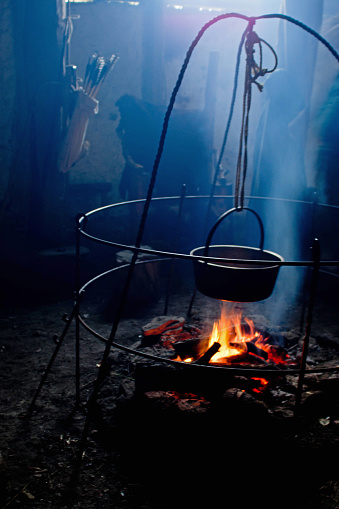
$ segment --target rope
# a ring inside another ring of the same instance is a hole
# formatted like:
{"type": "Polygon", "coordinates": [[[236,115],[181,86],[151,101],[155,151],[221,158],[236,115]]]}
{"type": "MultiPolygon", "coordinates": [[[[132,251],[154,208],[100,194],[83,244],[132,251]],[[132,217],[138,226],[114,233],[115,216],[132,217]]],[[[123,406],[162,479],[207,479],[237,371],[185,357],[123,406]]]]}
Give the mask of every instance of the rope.
{"type": "Polygon", "coordinates": [[[339,55],[335,49],[331,46],[329,42],[325,39],[317,32],[311,28],[299,21],[289,16],[282,14],[268,14],[266,15],[262,15],[255,18],[256,20],[263,19],[272,19],[277,18],[282,19],[296,25],[309,33],[313,36],[327,48],[332,54],[336,59],[339,63],[339,55]]]}
{"type": "Polygon", "coordinates": [[[252,84],[256,85],[261,92],[264,87],[256,81],[260,77],[264,76],[268,73],[272,73],[277,68],[278,62],[277,56],[273,48],[265,41],[258,36],[253,30],[253,23],[249,23],[246,36],[245,48],[247,57],[246,59],[245,82],[243,100],[243,107],[237,166],[235,186],[235,208],[242,210],[244,206],[244,198],[245,182],[247,173],[248,151],[248,139],[249,117],[252,95],[252,84]],[[263,60],[262,55],[262,42],[270,49],[274,56],[275,61],[274,66],[270,70],[263,68],[262,64],[263,60]],[[254,55],[254,47],[257,43],[259,47],[259,57],[260,55],[259,65],[255,62],[254,55]]]}
{"type": "Polygon", "coordinates": [[[241,37],[237,55],[232,96],[231,103],[225,130],[218,160],[216,164],[211,190],[208,202],[205,225],[205,230],[204,236],[205,236],[208,224],[208,222],[212,206],[212,202],[220,171],[222,166],[221,167],[222,160],[224,156],[225,149],[233,115],[234,109],[238,86],[238,82],[240,63],[241,52],[244,44],[246,34],[248,29],[246,28],[241,37]]]}
{"type": "MultiPolygon", "coordinates": [[[[249,22],[249,23],[242,35],[237,54],[236,70],[235,73],[231,104],[230,109],[222,144],[219,157],[217,162],[209,200],[206,218],[206,226],[207,226],[211,208],[212,199],[221,167],[223,157],[233,115],[236,97],[240,64],[240,58],[245,38],[254,23],[249,22]]],[[[258,86],[259,91],[263,91],[263,86],[256,81],[258,77],[268,73],[272,73],[277,68],[278,60],[276,53],[271,45],[261,38],[258,38],[259,49],[260,53],[260,62],[258,67],[253,59],[252,69],[253,75],[252,81],[258,86]],[[275,62],[273,68],[269,70],[262,67],[262,43],[264,43],[271,51],[274,56],[275,62]]],[[[244,194],[244,189],[241,193],[244,194]]]]}
{"type": "Polygon", "coordinates": [[[208,205],[206,217],[206,221],[205,232],[207,229],[207,227],[215,189],[219,175],[222,165],[222,161],[227,141],[233,115],[235,105],[238,82],[240,63],[241,52],[242,50],[248,28],[242,34],[237,54],[236,66],[233,89],[231,102],[230,109],[223,138],[223,140],[219,156],[217,162],[214,176],[211,188],[208,205]]]}

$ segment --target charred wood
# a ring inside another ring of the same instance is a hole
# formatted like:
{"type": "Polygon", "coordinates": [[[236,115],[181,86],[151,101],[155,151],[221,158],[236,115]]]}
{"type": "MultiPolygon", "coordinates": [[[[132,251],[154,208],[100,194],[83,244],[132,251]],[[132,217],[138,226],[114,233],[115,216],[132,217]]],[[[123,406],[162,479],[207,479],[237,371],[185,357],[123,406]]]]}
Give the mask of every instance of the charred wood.
{"type": "Polygon", "coordinates": [[[195,338],[193,339],[187,339],[183,341],[177,341],[173,343],[173,347],[177,355],[183,360],[190,358],[196,359],[200,357],[207,351],[209,339],[207,338],[195,338]]]}
{"type": "Polygon", "coordinates": [[[220,348],[220,343],[216,342],[214,342],[212,346],[198,359],[199,360],[193,361],[197,364],[203,365],[207,365],[211,359],[220,348]]]}
{"type": "Polygon", "coordinates": [[[250,341],[246,343],[248,353],[255,355],[266,361],[268,358],[268,353],[262,349],[258,347],[251,341],[250,341]]]}
{"type": "Polygon", "coordinates": [[[160,316],[155,318],[149,323],[142,327],[143,334],[144,336],[155,335],[160,335],[167,331],[174,331],[181,332],[183,328],[185,321],[184,317],[164,316],[160,316]]]}
{"type": "Polygon", "coordinates": [[[178,334],[182,332],[185,321],[185,319],[181,317],[169,316],[160,316],[155,318],[150,322],[142,327],[143,338],[142,336],[141,346],[149,346],[159,342],[163,334],[169,333],[173,335],[178,334]]]}
{"type": "Polygon", "coordinates": [[[174,366],[165,366],[162,364],[152,364],[145,362],[136,363],[135,372],[135,389],[136,395],[141,395],[149,391],[176,391],[182,393],[193,393],[208,398],[220,397],[224,393],[225,389],[237,383],[234,376],[225,372],[218,371],[211,373],[206,377],[202,375],[199,368],[190,368],[182,366],[178,362],[178,367],[174,366]]]}

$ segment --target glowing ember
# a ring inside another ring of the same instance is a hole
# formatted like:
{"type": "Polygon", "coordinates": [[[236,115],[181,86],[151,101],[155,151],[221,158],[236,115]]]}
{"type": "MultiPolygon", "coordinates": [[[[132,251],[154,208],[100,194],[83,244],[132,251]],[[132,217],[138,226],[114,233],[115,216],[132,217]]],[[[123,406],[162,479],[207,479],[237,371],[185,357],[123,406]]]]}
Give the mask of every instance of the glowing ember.
{"type": "Polygon", "coordinates": [[[257,381],[258,381],[260,385],[257,387],[252,389],[254,393],[259,393],[263,392],[265,388],[269,383],[269,382],[267,379],[263,378],[259,378],[253,377],[252,380],[257,381]]]}

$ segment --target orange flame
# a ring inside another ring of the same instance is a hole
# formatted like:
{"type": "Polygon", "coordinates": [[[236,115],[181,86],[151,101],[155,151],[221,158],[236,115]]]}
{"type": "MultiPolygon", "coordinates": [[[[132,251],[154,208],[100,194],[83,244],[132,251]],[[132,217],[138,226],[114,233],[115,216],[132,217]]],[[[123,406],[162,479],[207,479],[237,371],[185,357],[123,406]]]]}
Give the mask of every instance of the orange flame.
{"type": "MultiPolygon", "coordinates": [[[[227,315],[226,308],[224,303],[222,309],[220,319],[214,323],[212,333],[209,339],[208,349],[216,342],[220,343],[220,347],[217,353],[211,358],[210,362],[226,362],[229,358],[244,355],[248,350],[249,341],[258,349],[265,353],[265,360],[279,364],[290,363],[290,358],[286,351],[278,345],[271,345],[268,340],[269,336],[265,336],[255,329],[253,321],[248,318],[242,318],[242,312],[238,310],[227,315]]],[[[263,359],[262,355],[252,349],[248,352],[254,355],[258,355],[263,359]]]]}
{"type": "Polygon", "coordinates": [[[222,359],[239,355],[242,349],[244,341],[241,329],[239,314],[228,317],[226,315],[226,308],[223,306],[220,319],[214,322],[212,333],[209,339],[208,349],[216,342],[220,343],[220,347],[218,351],[211,359],[210,362],[217,362],[222,359]],[[231,346],[231,335],[232,337],[232,343],[237,342],[237,347],[231,346]],[[237,341],[233,341],[234,337],[234,332],[236,333],[237,341]]]}
{"type": "Polygon", "coordinates": [[[223,358],[227,363],[227,358],[238,356],[247,352],[247,348],[246,343],[257,338],[255,345],[263,349],[263,347],[265,340],[261,334],[255,330],[255,327],[253,321],[247,318],[242,319],[242,312],[238,310],[227,316],[226,307],[223,305],[220,319],[214,323],[212,333],[209,339],[208,349],[214,342],[218,342],[221,345],[217,353],[212,357],[210,362],[220,362],[223,358]],[[244,327],[243,320],[247,325],[249,327],[244,327]]]}

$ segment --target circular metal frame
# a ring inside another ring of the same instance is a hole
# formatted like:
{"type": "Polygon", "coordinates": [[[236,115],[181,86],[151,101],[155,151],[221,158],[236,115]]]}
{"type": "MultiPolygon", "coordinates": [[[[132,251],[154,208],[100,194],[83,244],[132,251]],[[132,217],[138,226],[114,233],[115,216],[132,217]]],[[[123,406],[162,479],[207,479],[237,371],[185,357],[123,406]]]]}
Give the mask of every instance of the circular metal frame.
{"type": "MultiPolygon", "coordinates": [[[[148,260],[137,261],[136,265],[152,263],[157,263],[174,259],[214,262],[235,262],[231,259],[216,258],[205,256],[199,256],[183,253],[162,251],[128,245],[95,236],[84,231],[90,218],[101,212],[105,212],[114,208],[125,207],[145,202],[145,199],[140,199],[116,203],[95,209],[85,214],[80,214],[77,218],[77,225],[78,247],[80,243],[80,235],[96,243],[137,253],[145,253],[154,256],[148,260]]],[[[301,369],[284,369],[248,368],[224,366],[202,365],[187,363],[165,358],[125,346],[115,341],[110,341],[111,345],[125,352],[151,360],[189,369],[222,370],[232,375],[241,374],[250,376],[273,377],[299,374],[301,369]]],[[[275,261],[250,260],[252,264],[262,264],[269,265],[314,267],[314,261],[289,260],[275,261]]],[[[82,295],[90,285],[114,272],[128,268],[130,264],[124,264],[101,273],[86,282],[83,286],[78,288],[78,298],[82,295]]],[[[110,340],[96,331],[81,317],[79,302],[77,317],[82,326],[94,336],[107,344],[110,340]]],[[[313,202],[308,201],[252,197],[245,197],[252,200],[263,200],[289,202],[305,205],[314,206],[313,202]]],[[[338,371],[339,366],[334,368],[309,368],[305,370],[305,374],[338,371]]],[[[318,262],[320,267],[331,266],[339,267],[339,261],[329,260],[322,260],[318,262]]],[[[153,202],[172,201],[179,200],[180,196],[153,198],[153,202]]],[[[207,199],[210,196],[187,196],[184,200],[207,199]]],[[[339,206],[317,203],[317,207],[323,207],[339,210],[339,206]]],[[[228,195],[217,195],[216,199],[233,198],[228,195]]],[[[250,261],[236,259],[237,264],[246,264],[250,261]]],[[[80,254],[77,258],[78,271],[80,271],[80,254]]],[[[325,272],[334,277],[339,277],[337,274],[325,272]]]]}
{"type": "MultiPolygon", "coordinates": [[[[114,242],[94,236],[86,232],[85,229],[89,218],[96,214],[113,208],[129,206],[129,205],[145,203],[147,199],[141,199],[115,203],[98,208],[78,216],[78,225],[79,233],[88,239],[101,244],[125,250],[129,250],[133,252],[159,256],[160,257],[175,258],[185,260],[199,260],[209,262],[223,262],[245,264],[272,266],[278,265],[281,266],[313,266],[314,262],[311,260],[298,261],[280,260],[247,260],[218,258],[205,256],[199,256],[188,254],[175,252],[163,251],[128,245],[118,242],[114,242]]],[[[314,206],[314,202],[308,201],[273,198],[246,196],[245,199],[275,201],[296,203],[314,206]]],[[[320,266],[339,266],[339,260],[320,260],[320,266]]],[[[180,200],[179,196],[167,197],[152,198],[151,202],[180,200]]],[[[186,196],[184,200],[205,199],[210,199],[210,195],[202,195],[198,196],[186,196]]],[[[323,204],[317,204],[317,207],[322,207],[331,208],[339,210],[339,206],[323,204]]],[[[218,195],[213,198],[218,199],[233,198],[230,195],[218,195]]]]}

